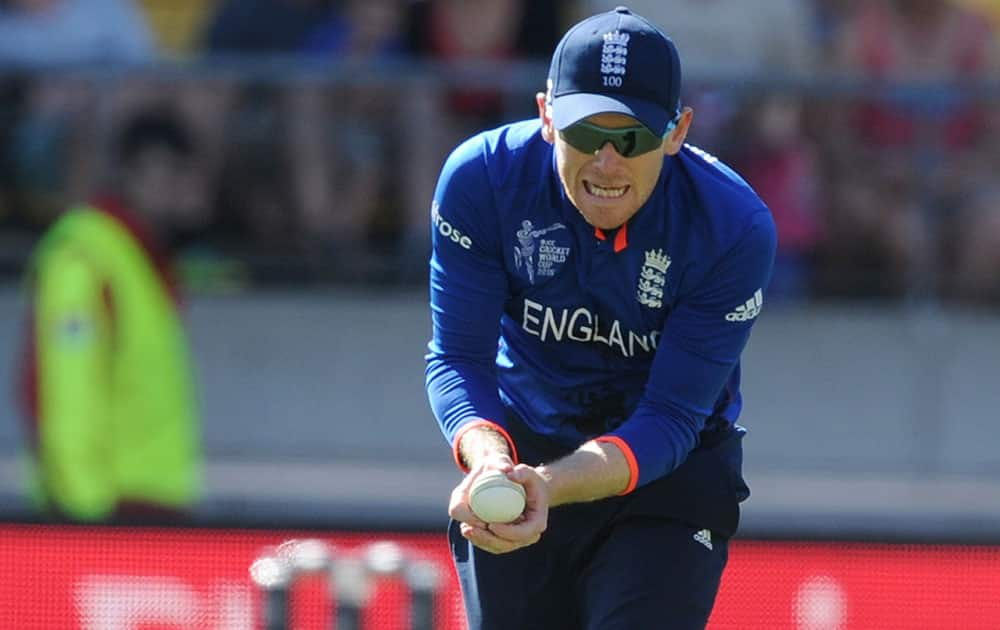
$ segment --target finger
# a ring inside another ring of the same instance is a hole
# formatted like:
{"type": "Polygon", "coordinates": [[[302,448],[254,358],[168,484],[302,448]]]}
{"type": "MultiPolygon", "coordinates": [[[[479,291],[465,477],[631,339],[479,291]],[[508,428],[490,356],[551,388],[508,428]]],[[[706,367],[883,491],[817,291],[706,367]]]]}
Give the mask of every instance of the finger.
{"type": "Polygon", "coordinates": [[[490,529],[494,534],[502,539],[512,541],[518,541],[524,544],[532,544],[538,541],[545,530],[547,526],[547,515],[536,514],[534,515],[526,515],[522,520],[504,524],[494,524],[490,525],[490,529]]]}
{"type": "Polygon", "coordinates": [[[465,537],[479,546],[483,547],[495,552],[498,550],[511,550],[523,546],[524,541],[505,539],[494,532],[491,525],[483,527],[477,527],[464,523],[460,525],[460,530],[465,537]]]}
{"type": "Polygon", "coordinates": [[[524,541],[516,541],[506,540],[496,535],[488,529],[469,526],[464,523],[460,529],[463,536],[478,548],[493,554],[501,554],[510,552],[532,543],[524,541]]]}
{"type": "Polygon", "coordinates": [[[513,480],[521,484],[529,492],[535,495],[539,495],[545,493],[547,497],[547,487],[542,479],[534,468],[519,463],[508,476],[513,480]]]}
{"type": "Polygon", "coordinates": [[[533,468],[523,465],[518,465],[511,476],[513,480],[521,484],[525,491],[525,508],[521,519],[515,522],[520,523],[540,518],[541,532],[545,529],[549,504],[548,486],[533,468]]]}
{"type": "Polygon", "coordinates": [[[452,493],[448,511],[450,518],[460,522],[467,523],[480,528],[485,528],[487,524],[483,521],[472,511],[468,501],[468,491],[459,485],[452,493]]]}
{"type": "Polygon", "coordinates": [[[511,479],[525,485],[532,482],[537,481],[538,473],[531,467],[523,464],[519,464],[513,468],[512,474],[510,475],[511,479]]]}
{"type": "Polygon", "coordinates": [[[449,510],[449,517],[454,520],[477,528],[484,529],[486,528],[488,524],[475,515],[467,506],[459,506],[449,510]]]}
{"type": "Polygon", "coordinates": [[[480,466],[482,470],[500,470],[509,475],[514,469],[515,467],[510,456],[505,454],[496,453],[489,456],[482,460],[480,466]]]}
{"type": "Polygon", "coordinates": [[[510,551],[535,544],[541,539],[541,535],[536,533],[525,537],[518,538],[516,542],[502,537],[494,537],[501,542],[499,543],[493,540],[488,541],[490,544],[496,546],[502,546],[508,551],[510,551]]]}
{"type": "Polygon", "coordinates": [[[453,489],[449,503],[448,514],[452,519],[462,522],[466,522],[482,528],[486,527],[487,523],[481,519],[473,512],[469,503],[470,490],[475,481],[488,470],[488,462],[480,462],[464,476],[460,483],[453,489]]]}
{"type": "Polygon", "coordinates": [[[489,525],[477,526],[464,522],[460,524],[460,532],[467,538],[490,544],[490,546],[497,546],[518,545],[523,541],[506,539],[494,532],[495,525],[489,525]]]}
{"type": "Polygon", "coordinates": [[[495,553],[509,551],[536,543],[540,540],[544,525],[539,526],[539,520],[534,522],[515,524],[490,524],[484,527],[474,527],[463,523],[462,531],[464,535],[476,545],[495,553]]]}

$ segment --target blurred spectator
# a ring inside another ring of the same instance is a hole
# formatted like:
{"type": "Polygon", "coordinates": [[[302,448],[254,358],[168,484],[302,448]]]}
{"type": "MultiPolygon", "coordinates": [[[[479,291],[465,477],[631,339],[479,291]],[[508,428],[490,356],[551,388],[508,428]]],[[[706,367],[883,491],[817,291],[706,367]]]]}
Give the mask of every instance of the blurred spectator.
{"type": "MultiPolygon", "coordinates": [[[[997,69],[997,49],[989,23],[979,15],[964,9],[947,0],[882,0],[861,5],[845,28],[837,51],[840,68],[853,76],[888,81],[923,83],[988,77],[997,69]]],[[[897,101],[867,102],[850,118],[861,137],[874,143],[896,146],[910,145],[919,140],[922,133],[931,133],[930,139],[950,147],[967,146],[980,124],[978,108],[952,93],[908,99],[903,94],[897,101]],[[935,130],[923,128],[926,122],[936,123],[935,130]]]]}
{"type": "Polygon", "coordinates": [[[932,89],[934,82],[950,82],[995,76],[997,51],[995,35],[984,18],[951,2],[934,0],[884,0],[860,3],[843,28],[837,48],[837,67],[852,76],[879,81],[907,83],[916,90],[876,94],[857,104],[840,103],[830,108],[829,125],[823,132],[828,141],[833,193],[826,256],[825,290],[836,293],[878,295],[938,289],[937,279],[947,272],[946,244],[933,240],[931,234],[956,233],[948,225],[965,212],[946,204],[936,191],[942,184],[942,167],[969,152],[983,128],[983,109],[954,90],[932,89]]]}
{"type": "Polygon", "coordinates": [[[768,289],[769,298],[790,299],[807,297],[812,285],[816,251],[821,239],[820,170],[816,148],[803,131],[803,105],[796,96],[773,95],[749,104],[735,120],[729,135],[740,139],[737,148],[732,149],[730,159],[771,209],[779,236],[779,245],[772,279],[768,289]]]}
{"type": "Polygon", "coordinates": [[[426,127],[433,111],[432,88],[407,80],[393,64],[406,61],[407,45],[404,37],[407,3],[403,0],[347,0],[306,37],[301,50],[313,59],[326,61],[336,73],[332,84],[298,86],[287,95],[290,108],[290,153],[305,233],[309,235],[310,252],[333,267],[332,271],[338,279],[373,280],[404,268],[405,249],[419,233],[418,243],[426,239],[427,215],[424,211],[418,224],[413,222],[411,206],[427,210],[438,160],[426,127]],[[404,154],[405,166],[396,170],[385,168],[404,154]],[[390,71],[387,80],[372,79],[390,71]]]}
{"type": "MultiPolygon", "coordinates": [[[[293,273],[352,276],[368,270],[372,259],[362,257],[374,216],[385,203],[383,192],[395,182],[381,173],[385,156],[380,146],[388,142],[382,121],[394,101],[382,102],[354,83],[350,89],[333,90],[326,81],[281,84],[252,84],[234,88],[227,121],[222,125],[226,150],[222,156],[219,184],[219,231],[244,242],[256,257],[257,280],[279,279],[291,261],[309,260],[308,270],[300,266],[293,273]],[[372,110],[362,117],[366,105],[372,110]]],[[[298,56],[305,61],[328,60],[331,64],[362,63],[398,53],[400,39],[396,13],[402,11],[402,1],[364,3],[358,2],[334,3],[329,0],[243,0],[222,2],[206,32],[205,42],[207,53],[298,56]]],[[[362,75],[345,73],[355,79],[362,75]]]]}
{"type": "Polygon", "coordinates": [[[205,35],[204,46],[207,51],[215,53],[287,53],[297,51],[316,25],[328,18],[332,5],[332,0],[223,0],[209,21],[205,35]]]}
{"type": "MultiPolygon", "coordinates": [[[[302,258],[300,242],[305,233],[296,210],[295,177],[288,159],[289,132],[295,116],[287,101],[299,86],[252,80],[212,85],[217,95],[212,113],[202,118],[215,124],[205,126],[213,139],[210,145],[218,147],[216,169],[216,213],[215,234],[221,238],[224,249],[241,257],[253,256],[258,280],[269,280],[276,271],[281,278],[281,266],[295,274],[288,262],[302,258]]],[[[332,0],[220,0],[211,13],[202,36],[203,53],[210,56],[243,55],[250,59],[255,56],[300,54],[312,32],[330,17],[332,0]]]]}
{"type": "MultiPolygon", "coordinates": [[[[720,90],[717,84],[719,79],[730,82],[752,80],[770,82],[807,77],[816,64],[818,47],[811,37],[813,16],[808,5],[801,0],[770,0],[755,2],[744,0],[637,0],[626,4],[635,12],[651,21],[670,35],[678,49],[684,67],[686,88],[682,96],[685,104],[693,107],[695,115],[689,137],[694,144],[718,147],[721,155],[729,143],[723,132],[741,108],[733,94],[720,90]],[[705,79],[715,80],[716,85],[706,85],[705,79]]],[[[588,0],[589,11],[611,10],[618,4],[609,0],[588,0]]]]}
{"type": "Polygon", "coordinates": [[[0,7],[0,62],[26,64],[30,66],[103,62],[144,62],[153,58],[155,49],[150,33],[142,15],[129,0],[6,0],[0,7]]]}
{"type": "MultiPolygon", "coordinates": [[[[117,85],[115,90],[101,99],[101,111],[111,129],[103,130],[102,139],[111,136],[114,128],[138,112],[153,109],[161,109],[168,104],[177,118],[194,138],[199,150],[189,158],[188,181],[183,189],[176,191],[175,200],[176,225],[191,233],[203,230],[213,221],[212,197],[224,148],[224,122],[231,113],[232,99],[231,79],[207,76],[172,76],[168,79],[154,72],[131,77],[128,81],[117,85]]],[[[104,170],[113,169],[114,165],[101,160],[104,170]]]]}
{"type": "Polygon", "coordinates": [[[404,40],[404,24],[406,17],[406,0],[374,0],[367,2],[360,0],[341,0],[336,10],[329,11],[324,19],[307,32],[301,49],[309,54],[347,60],[360,60],[367,61],[380,58],[393,58],[406,54],[406,44],[404,40]]]}
{"type": "MultiPolygon", "coordinates": [[[[520,0],[430,0],[419,4],[413,14],[412,37],[416,51],[425,58],[433,61],[468,65],[490,73],[502,85],[502,74],[509,71],[508,62],[526,59],[530,53],[542,58],[549,56],[559,36],[553,36],[544,50],[539,50],[536,38],[534,50],[519,49],[523,22],[528,13],[525,8],[531,3],[520,0]]],[[[502,89],[464,85],[452,85],[445,95],[444,107],[448,118],[445,122],[451,127],[448,141],[458,140],[472,134],[476,130],[506,122],[509,113],[506,104],[506,95],[502,89]]]]}
{"type": "Polygon", "coordinates": [[[298,56],[313,69],[324,67],[314,62],[323,61],[333,69],[334,81],[301,81],[279,84],[252,83],[233,88],[226,120],[217,125],[224,133],[217,205],[220,216],[217,233],[230,235],[229,246],[243,240],[244,252],[255,256],[258,280],[288,279],[291,262],[307,262],[308,268],[298,266],[292,274],[318,274],[325,278],[364,278],[378,259],[368,248],[371,233],[406,171],[386,177],[384,166],[389,161],[388,146],[400,143],[396,128],[417,127],[415,117],[404,115],[401,104],[407,100],[397,74],[389,79],[394,88],[357,82],[365,76],[373,76],[372,64],[401,56],[405,0],[348,1],[335,4],[326,0],[257,0],[223,3],[208,28],[205,42],[209,53],[298,56]],[[344,77],[354,82],[343,88],[344,77]]]}
{"type": "Polygon", "coordinates": [[[16,224],[18,217],[13,210],[17,205],[15,180],[14,176],[15,170],[14,158],[11,148],[13,141],[12,132],[16,127],[22,112],[24,85],[24,80],[8,78],[0,78],[0,226],[9,227],[16,224]]]}
{"type": "Polygon", "coordinates": [[[185,58],[193,56],[199,52],[202,44],[201,38],[208,20],[214,10],[218,0],[138,0],[139,7],[143,10],[148,24],[155,37],[162,55],[177,58],[185,58]]]}
{"type": "Polygon", "coordinates": [[[291,120],[284,108],[285,95],[280,85],[254,84],[240,86],[232,96],[232,100],[224,118],[220,120],[223,152],[221,156],[215,198],[216,218],[215,233],[224,239],[221,244],[227,252],[238,256],[257,255],[261,273],[273,261],[302,255],[297,242],[301,237],[292,191],[292,172],[286,158],[285,144],[291,120]]]}
{"type": "MultiPolygon", "coordinates": [[[[816,51],[810,39],[812,15],[808,3],[797,0],[771,0],[752,2],[744,0],[632,0],[628,5],[634,12],[648,19],[670,35],[680,53],[687,75],[694,77],[705,74],[735,77],[755,76],[764,78],[791,74],[801,76],[815,64],[816,51]]],[[[588,0],[589,10],[611,10],[616,4],[608,0],[588,0]]]]}
{"type": "Polygon", "coordinates": [[[18,190],[19,210],[29,223],[46,225],[67,200],[85,195],[99,168],[100,161],[93,159],[93,148],[99,144],[102,119],[97,109],[97,95],[106,96],[113,90],[78,76],[51,74],[46,70],[89,64],[111,65],[149,62],[155,58],[155,47],[141,13],[127,0],[6,0],[0,7],[0,67],[28,78],[21,91],[16,126],[9,131],[7,153],[15,171],[11,174],[12,186],[18,190]]]}
{"type": "Polygon", "coordinates": [[[984,112],[982,131],[978,133],[970,150],[946,164],[939,192],[943,205],[955,212],[954,220],[946,225],[947,246],[943,258],[953,264],[954,270],[943,287],[946,294],[965,303],[1000,305],[1000,183],[995,175],[1000,169],[1000,103],[994,100],[984,112]]]}
{"type": "MultiPolygon", "coordinates": [[[[419,187],[409,189],[415,193],[408,202],[407,257],[411,262],[405,268],[425,270],[429,251],[429,234],[428,223],[430,198],[437,171],[450,149],[463,139],[483,129],[521,117],[528,118],[536,115],[535,103],[518,92],[514,101],[504,86],[510,83],[504,79],[512,70],[512,62],[548,60],[563,31],[563,10],[572,3],[553,0],[429,0],[413,3],[409,23],[411,47],[420,58],[434,63],[455,64],[456,72],[448,74],[449,80],[436,95],[437,101],[416,116],[424,122],[413,127],[412,144],[423,148],[423,156],[411,163],[419,169],[411,179],[419,187]],[[474,85],[476,77],[488,79],[488,85],[474,85]]],[[[539,90],[544,89],[545,73],[537,77],[539,90]]]]}
{"type": "Polygon", "coordinates": [[[812,34],[819,52],[817,63],[818,68],[828,70],[835,67],[836,48],[842,36],[841,32],[850,17],[857,11],[857,5],[864,0],[811,0],[812,16],[813,27],[812,34]]]}
{"type": "Polygon", "coordinates": [[[1000,29],[1000,1],[996,0],[957,0],[957,4],[979,13],[985,17],[991,22],[994,32],[1000,34],[997,29],[1000,29]]]}
{"type": "Polygon", "coordinates": [[[226,127],[228,151],[222,165],[219,204],[225,231],[235,230],[273,259],[300,259],[305,253],[312,273],[326,279],[363,281],[399,275],[399,270],[424,268],[400,261],[427,255],[428,209],[436,170],[443,159],[444,145],[436,137],[434,88],[406,79],[399,66],[408,60],[407,20],[408,0],[347,0],[337,3],[302,0],[261,0],[249,3],[260,10],[238,3],[223,4],[206,39],[210,52],[267,53],[301,57],[309,69],[329,68],[331,76],[247,91],[235,99],[234,118],[226,127]],[[394,170],[385,166],[405,154],[406,165],[394,170]]]}
{"type": "Polygon", "coordinates": [[[172,271],[167,244],[177,192],[186,186],[190,158],[195,150],[192,139],[170,112],[143,112],[127,122],[116,144],[116,177],[108,193],[93,203],[73,208],[54,225],[39,244],[29,268],[30,311],[25,360],[21,362],[24,407],[34,468],[34,496],[50,514],[72,520],[95,521],[114,518],[177,517],[193,506],[200,488],[200,438],[188,344],[179,310],[179,288],[172,271]]]}
{"type": "MultiPolygon", "coordinates": [[[[963,303],[1000,306],[1000,239],[1000,189],[994,186],[977,192],[965,209],[968,214],[958,227],[956,254],[956,267],[949,291],[963,303]]],[[[1000,163],[994,162],[994,170],[1000,163]]]]}

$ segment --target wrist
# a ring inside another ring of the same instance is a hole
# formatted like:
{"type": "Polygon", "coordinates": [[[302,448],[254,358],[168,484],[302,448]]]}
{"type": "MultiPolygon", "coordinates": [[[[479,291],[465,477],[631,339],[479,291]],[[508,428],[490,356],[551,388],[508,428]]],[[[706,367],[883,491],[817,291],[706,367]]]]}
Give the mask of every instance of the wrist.
{"type": "Polygon", "coordinates": [[[479,420],[465,426],[456,436],[454,444],[454,451],[456,462],[463,471],[467,472],[486,459],[492,457],[504,457],[510,459],[512,464],[517,464],[517,457],[510,437],[503,428],[487,420],[479,420]]]}
{"type": "Polygon", "coordinates": [[[545,485],[550,507],[565,503],[565,501],[560,500],[560,493],[558,490],[556,482],[556,474],[551,465],[543,463],[533,468],[545,485]]]}

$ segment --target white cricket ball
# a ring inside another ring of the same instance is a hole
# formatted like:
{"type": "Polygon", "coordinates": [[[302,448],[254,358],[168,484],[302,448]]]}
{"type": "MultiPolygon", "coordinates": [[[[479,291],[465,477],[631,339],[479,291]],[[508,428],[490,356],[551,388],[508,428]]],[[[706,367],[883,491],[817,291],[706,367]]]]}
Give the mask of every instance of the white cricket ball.
{"type": "Polygon", "coordinates": [[[471,509],[479,518],[488,523],[509,523],[521,515],[525,507],[525,491],[522,485],[511,480],[501,471],[487,471],[478,477],[470,489],[469,502],[471,509]]]}

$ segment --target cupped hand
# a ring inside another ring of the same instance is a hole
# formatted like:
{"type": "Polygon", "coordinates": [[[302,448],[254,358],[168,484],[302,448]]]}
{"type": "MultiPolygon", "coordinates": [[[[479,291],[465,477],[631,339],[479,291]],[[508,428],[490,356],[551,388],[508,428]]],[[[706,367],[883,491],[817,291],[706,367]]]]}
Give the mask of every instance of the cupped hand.
{"type": "Polygon", "coordinates": [[[549,503],[548,487],[543,477],[533,468],[526,465],[520,464],[507,471],[508,477],[524,487],[526,496],[525,509],[521,516],[509,523],[485,523],[474,514],[468,504],[468,491],[475,479],[485,468],[471,471],[453,492],[449,513],[455,519],[461,522],[460,529],[462,535],[476,546],[488,552],[496,554],[506,553],[537,543],[547,526],[549,503]]]}

